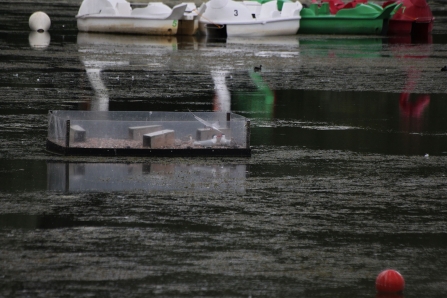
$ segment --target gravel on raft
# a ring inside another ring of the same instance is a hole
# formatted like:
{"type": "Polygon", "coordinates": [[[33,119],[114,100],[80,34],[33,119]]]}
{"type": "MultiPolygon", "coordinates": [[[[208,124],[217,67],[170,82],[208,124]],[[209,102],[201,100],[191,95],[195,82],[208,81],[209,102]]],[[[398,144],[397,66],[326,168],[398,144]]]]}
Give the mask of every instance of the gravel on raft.
{"type": "MultiPolygon", "coordinates": [[[[150,149],[150,147],[144,147],[143,142],[139,140],[123,139],[101,138],[88,138],[83,142],[76,142],[70,143],[70,147],[75,148],[98,148],[105,149],[109,148],[114,149],[122,148],[131,149],[150,149]]],[[[199,148],[206,148],[203,146],[194,145],[191,141],[187,141],[176,139],[173,146],[165,146],[156,149],[176,149],[199,148]]],[[[217,144],[211,147],[216,148],[242,148],[242,146],[236,145],[225,146],[217,144]]],[[[65,147],[65,141],[59,141],[49,140],[52,142],[61,146],[65,147]]]]}

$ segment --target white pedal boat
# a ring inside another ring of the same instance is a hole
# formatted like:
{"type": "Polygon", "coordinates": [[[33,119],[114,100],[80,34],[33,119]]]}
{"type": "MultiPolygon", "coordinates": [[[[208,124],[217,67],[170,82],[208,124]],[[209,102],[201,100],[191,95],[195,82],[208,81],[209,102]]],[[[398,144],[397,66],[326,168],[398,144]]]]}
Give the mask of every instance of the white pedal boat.
{"type": "Polygon", "coordinates": [[[160,2],[151,2],[146,7],[132,9],[130,3],[124,0],[84,0],[81,5],[76,17],[78,30],[84,32],[119,33],[157,35],[175,35],[179,33],[191,35],[196,33],[198,29],[197,11],[194,3],[184,3],[177,5],[172,8],[160,2]]]}
{"type": "Polygon", "coordinates": [[[292,35],[297,34],[300,23],[300,13],[302,6],[300,2],[284,2],[280,12],[277,7],[277,1],[272,1],[262,4],[255,1],[210,0],[206,4],[206,10],[199,15],[199,29],[202,34],[210,36],[220,36],[224,37],[239,36],[273,36],[292,35]]]}

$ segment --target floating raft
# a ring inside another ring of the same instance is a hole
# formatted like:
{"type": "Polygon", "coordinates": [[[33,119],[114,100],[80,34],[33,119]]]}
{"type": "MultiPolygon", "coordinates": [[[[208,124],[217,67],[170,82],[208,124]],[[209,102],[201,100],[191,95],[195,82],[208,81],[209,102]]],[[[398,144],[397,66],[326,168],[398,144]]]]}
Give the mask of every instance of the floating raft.
{"type": "Polygon", "coordinates": [[[49,111],[48,130],[46,149],[51,152],[66,155],[117,156],[232,156],[247,157],[251,155],[250,142],[250,120],[242,116],[233,113],[219,112],[175,112],[117,111],[113,112],[75,111],[49,111]]]}

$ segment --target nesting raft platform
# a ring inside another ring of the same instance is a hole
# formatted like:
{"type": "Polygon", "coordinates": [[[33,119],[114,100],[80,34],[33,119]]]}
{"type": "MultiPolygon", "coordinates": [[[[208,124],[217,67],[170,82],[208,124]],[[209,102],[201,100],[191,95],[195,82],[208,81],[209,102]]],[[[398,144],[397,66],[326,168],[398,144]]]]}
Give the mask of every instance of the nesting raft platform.
{"type": "Polygon", "coordinates": [[[217,112],[142,112],[138,111],[132,112],[54,111],[49,111],[48,130],[46,149],[51,152],[64,155],[119,156],[185,156],[230,156],[247,157],[251,155],[250,142],[250,121],[244,117],[233,113],[217,112]]]}

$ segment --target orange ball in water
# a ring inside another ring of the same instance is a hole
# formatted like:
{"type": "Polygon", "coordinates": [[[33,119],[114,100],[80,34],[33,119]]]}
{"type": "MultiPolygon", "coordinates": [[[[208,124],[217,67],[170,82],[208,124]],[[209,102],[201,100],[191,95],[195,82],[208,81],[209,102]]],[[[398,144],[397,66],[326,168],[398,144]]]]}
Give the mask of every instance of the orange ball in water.
{"type": "Polygon", "coordinates": [[[387,269],[379,273],[378,277],[377,275],[375,286],[376,284],[376,290],[380,293],[398,293],[403,291],[405,286],[405,282],[403,277],[400,273],[396,271],[391,269],[387,269]]]}

